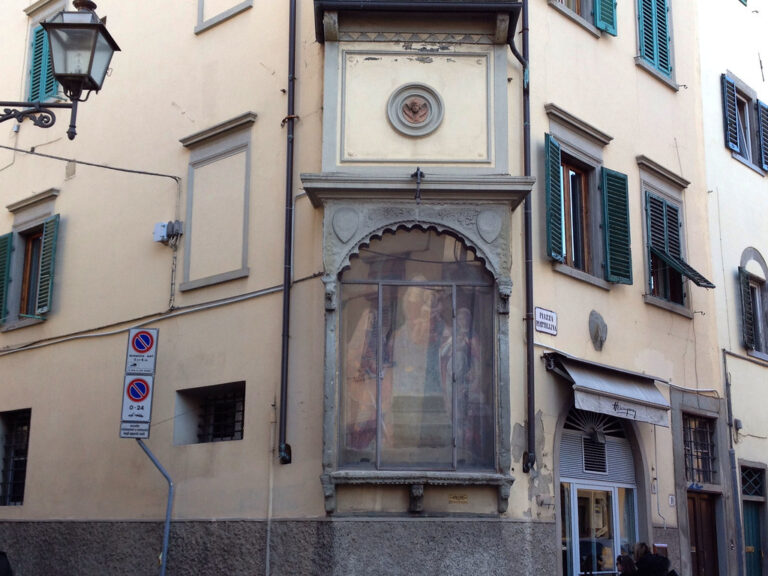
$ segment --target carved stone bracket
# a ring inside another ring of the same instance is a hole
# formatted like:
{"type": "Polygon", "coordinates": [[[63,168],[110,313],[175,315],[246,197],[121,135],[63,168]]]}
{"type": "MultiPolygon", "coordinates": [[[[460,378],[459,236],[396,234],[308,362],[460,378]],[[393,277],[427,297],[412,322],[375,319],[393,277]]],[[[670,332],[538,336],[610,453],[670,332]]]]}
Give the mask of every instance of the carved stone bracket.
{"type": "Polygon", "coordinates": [[[423,512],[424,508],[423,500],[424,492],[424,484],[414,484],[410,486],[410,495],[409,508],[410,512],[415,513],[419,513],[423,512]]]}
{"type": "Polygon", "coordinates": [[[501,515],[507,511],[511,489],[511,482],[509,483],[501,484],[498,488],[498,511],[501,515]]]}
{"type": "Polygon", "coordinates": [[[512,291],[512,280],[501,279],[497,281],[499,298],[498,303],[498,313],[500,314],[509,315],[509,301],[512,291]]]}
{"type": "Polygon", "coordinates": [[[335,277],[328,275],[324,275],[322,279],[325,286],[325,309],[328,311],[333,311],[337,309],[337,280],[335,277]]]}

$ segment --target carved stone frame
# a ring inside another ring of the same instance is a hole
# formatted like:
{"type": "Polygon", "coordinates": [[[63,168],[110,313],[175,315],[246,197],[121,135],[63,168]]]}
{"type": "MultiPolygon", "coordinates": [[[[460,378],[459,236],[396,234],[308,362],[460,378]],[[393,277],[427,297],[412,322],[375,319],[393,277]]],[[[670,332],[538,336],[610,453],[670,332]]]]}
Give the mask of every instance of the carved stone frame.
{"type": "Polygon", "coordinates": [[[439,201],[420,203],[410,200],[387,200],[334,198],[324,200],[323,248],[326,328],[324,378],[323,469],[321,479],[324,491],[326,513],[333,513],[336,508],[336,486],[340,484],[389,484],[409,486],[412,513],[422,511],[423,486],[428,485],[489,485],[498,487],[498,513],[506,512],[512,482],[510,445],[511,434],[509,350],[509,298],[512,290],[510,242],[510,203],[502,201],[439,201]],[[496,399],[496,471],[490,472],[344,470],[338,466],[338,402],[340,390],[338,356],[338,294],[340,273],[349,265],[349,260],[364,244],[388,231],[413,228],[433,229],[454,234],[476,253],[494,278],[496,290],[496,399]]]}

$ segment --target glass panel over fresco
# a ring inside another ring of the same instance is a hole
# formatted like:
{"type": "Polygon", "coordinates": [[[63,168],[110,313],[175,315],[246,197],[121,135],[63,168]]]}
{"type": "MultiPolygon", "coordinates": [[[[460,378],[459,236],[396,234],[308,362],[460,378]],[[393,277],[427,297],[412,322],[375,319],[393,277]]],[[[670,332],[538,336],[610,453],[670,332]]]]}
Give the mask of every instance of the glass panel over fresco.
{"type": "Polygon", "coordinates": [[[453,236],[417,230],[384,235],[351,259],[350,268],[342,275],[341,304],[342,413],[340,435],[342,465],[389,469],[488,469],[494,467],[495,430],[492,407],[494,403],[494,282],[475,255],[453,236]]]}

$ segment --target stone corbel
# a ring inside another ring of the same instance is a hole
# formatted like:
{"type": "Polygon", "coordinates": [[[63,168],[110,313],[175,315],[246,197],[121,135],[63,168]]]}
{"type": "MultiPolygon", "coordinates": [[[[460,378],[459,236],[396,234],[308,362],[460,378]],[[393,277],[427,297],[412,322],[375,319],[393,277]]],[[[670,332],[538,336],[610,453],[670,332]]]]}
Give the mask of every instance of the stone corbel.
{"type": "Polygon", "coordinates": [[[336,509],[336,487],[329,474],[326,474],[321,475],[321,480],[325,501],[325,510],[327,514],[332,514],[336,509]]]}
{"type": "Polygon", "coordinates": [[[501,515],[506,512],[508,508],[509,500],[511,489],[511,485],[507,483],[503,483],[498,486],[498,511],[501,515]]]}
{"type": "Polygon", "coordinates": [[[509,313],[509,301],[512,291],[512,280],[498,280],[497,283],[499,297],[498,304],[498,313],[508,315],[509,313]]]}
{"type": "Polygon", "coordinates": [[[423,500],[424,492],[424,484],[414,484],[410,486],[410,503],[409,508],[410,512],[415,513],[419,513],[423,512],[424,508],[423,500]]]}
{"type": "Polygon", "coordinates": [[[332,276],[326,275],[321,279],[325,285],[325,307],[326,311],[333,311],[337,309],[337,297],[338,289],[337,287],[338,283],[336,278],[332,276]]]}

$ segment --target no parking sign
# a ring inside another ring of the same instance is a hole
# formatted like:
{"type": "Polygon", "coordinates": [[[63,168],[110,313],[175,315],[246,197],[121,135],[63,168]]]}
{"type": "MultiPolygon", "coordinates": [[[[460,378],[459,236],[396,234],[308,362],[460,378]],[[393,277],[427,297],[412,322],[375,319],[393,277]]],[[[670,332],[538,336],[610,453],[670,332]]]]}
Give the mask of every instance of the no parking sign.
{"type": "Polygon", "coordinates": [[[158,336],[158,329],[130,329],[126,357],[126,364],[122,398],[122,412],[120,432],[120,438],[149,438],[156,355],[158,336]]]}

